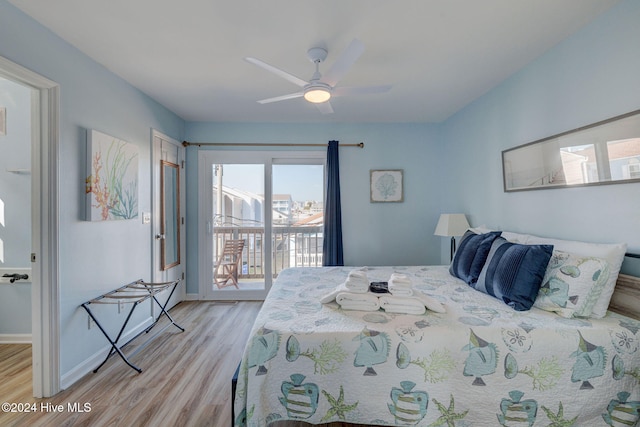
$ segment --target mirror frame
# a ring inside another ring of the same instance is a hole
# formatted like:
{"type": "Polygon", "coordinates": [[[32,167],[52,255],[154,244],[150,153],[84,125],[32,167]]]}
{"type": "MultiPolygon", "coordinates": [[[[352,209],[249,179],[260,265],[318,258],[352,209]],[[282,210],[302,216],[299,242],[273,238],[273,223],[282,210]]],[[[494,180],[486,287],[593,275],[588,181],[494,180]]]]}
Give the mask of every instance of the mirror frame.
{"type": "Polygon", "coordinates": [[[180,176],[179,165],[161,159],[160,178],[161,183],[160,196],[160,232],[163,237],[161,240],[161,270],[164,271],[180,264],[180,212],[180,176]],[[175,228],[176,259],[168,263],[166,257],[167,253],[166,249],[167,239],[166,240],[167,223],[166,206],[167,208],[166,191],[166,179],[165,168],[175,169],[175,199],[174,201],[176,209],[175,228]]]}
{"type": "MultiPolygon", "coordinates": [[[[535,141],[502,151],[503,186],[504,192],[509,192],[559,188],[567,188],[589,186],[640,182],[640,178],[634,178],[612,179],[610,165],[606,148],[604,151],[607,157],[604,161],[598,162],[598,147],[594,147],[599,170],[603,170],[599,174],[608,174],[604,178],[599,177],[597,182],[583,182],[571,184],[567,183],[554,183],[552,174],[554,170],[552,166],[544,164],[545,154],[554,154],[554,150],[562,148],[561,139],[575,139],[579,141],[584,141],[584,145],[594,145],[588,141],[597,137],[599,141],[609,142],[640,138],[640,131],[633,135],[619,137],[620,130],[613,127],[616,123],[620,126],[626,125],[628,120],[632,120],[631,125],[640,128],[640,109],[632,112],[535,141]],[[537,178],[529,186],[517,186],[512,183],[514,174],[537,170],[550,170],[537,178]],[[522,159],[541,158],[537,165],[529,160],[514,160],[514,156],[518,156],[522,159]],[[536,149],[540,152],[531,152],[536,149]],[[551,150],[546,149],[551,145],[551,150]],[[518,169],[514,171],[514,165],[518,169]]],[[[562,164],[561,157],[559,155],[554,159],[562,164]]],[[[570,146],[579,146],[582,144],[571,144],[570,146]]]]}

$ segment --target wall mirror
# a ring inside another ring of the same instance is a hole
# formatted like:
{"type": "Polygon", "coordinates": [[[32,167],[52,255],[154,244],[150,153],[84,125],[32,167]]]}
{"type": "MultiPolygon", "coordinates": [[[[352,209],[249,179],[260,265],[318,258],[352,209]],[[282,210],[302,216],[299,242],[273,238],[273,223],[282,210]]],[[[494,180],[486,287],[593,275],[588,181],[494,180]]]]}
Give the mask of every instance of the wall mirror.
{"type": "Polygon", "coordinates": [[[626,182],[640,182],[640,109],[633,112],[506,150],[502,152],[504,192],[539,189],[621,183],[626,182]]]}
{"type": "Polygon", "coordinates": [[[161,217],[160,221],[161,225],[161,269],[166,270],[176,265],[180,264],[180,234],[179,189],[180,182],[178,165],[162,160],[161,165],[161,217]]]}

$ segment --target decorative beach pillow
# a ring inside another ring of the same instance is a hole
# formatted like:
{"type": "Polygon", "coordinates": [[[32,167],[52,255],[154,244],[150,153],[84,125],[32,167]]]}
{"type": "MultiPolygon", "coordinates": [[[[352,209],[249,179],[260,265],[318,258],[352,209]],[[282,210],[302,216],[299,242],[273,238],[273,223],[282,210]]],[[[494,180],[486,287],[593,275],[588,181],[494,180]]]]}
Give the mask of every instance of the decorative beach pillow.
{"type": "Polygon", "coordinates": [[[468,230],[463,236],[454,257],[449,269],[450,274],[461,279],[471,286],[476,282],[488,255],[491,245],[496,238],[500,236],[501,232],[499,231],[482,234],[477,234],[468,230]]]}
{"type": "Polygon", "coordinates": [[[477,290],[497,298],[518,311],[528,311],[534,303],[542,283],[553,249],[553,245],[524,245],[509,242],[502,237],[498,237],[494,241],[489,252],[486,262],[474,287],[477,290]]]}
{"type": "Polygon", "coordinates": [[[602,258],[606,260],[609,264],[609,276],[600,297],[593,307],[590,318],[601,318],[605,316],[612,296],[627,247],[625,243],[612,244],[596,243],[591,243],[576,241],[553,239],[530,235],[527,244],[548,244],[553,245],[555,250],[586,256],[602,258]]]}
{"type": "Polygon", "coordinates": [[[609,278],[609,264],[605,259],[594,257],[583,256],[556,250],[552,255],[534,306],[543,310],[554,312],[565,318],[578,317],[589,317],[595,304],[600,298],[604,288],[609,278]]]}

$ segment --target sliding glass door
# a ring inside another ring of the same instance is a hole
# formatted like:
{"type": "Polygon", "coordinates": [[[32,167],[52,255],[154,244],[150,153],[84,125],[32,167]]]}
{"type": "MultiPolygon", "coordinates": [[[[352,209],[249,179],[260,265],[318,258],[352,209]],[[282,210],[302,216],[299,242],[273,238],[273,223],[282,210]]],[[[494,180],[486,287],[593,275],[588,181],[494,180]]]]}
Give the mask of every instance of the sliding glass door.
{"type": "Polygon", "coordinates": [[[272,220],[273,252],[273,267],[274,277],[281,271],[290,267],[322,267],[323,227],[324,211],[323,207],[324,195],[324,164],[299,164],[300,160],[277,159],[272,166],[273,210],[272,220]]]}
{"type": "Polygon", "coordinates": [[[225,300],[250,299],[264,299],[274,278],[286,267],[322,266],[322,202],[324,198],[324,152],[281,152],[201,151],[199,155],[199,234],[200,238],[199,253],[200,295],[202,299],[225,300]]]}

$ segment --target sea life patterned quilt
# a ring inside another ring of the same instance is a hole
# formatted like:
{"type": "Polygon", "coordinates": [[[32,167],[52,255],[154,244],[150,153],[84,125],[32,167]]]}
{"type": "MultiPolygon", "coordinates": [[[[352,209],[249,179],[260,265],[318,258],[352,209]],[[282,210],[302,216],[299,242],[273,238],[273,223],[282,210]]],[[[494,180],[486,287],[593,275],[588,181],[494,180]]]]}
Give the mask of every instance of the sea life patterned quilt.
{"type": "Polygon", "coordinates": [[[446,313],[440,314],[428,310],[424,315],[412,315],[342,310],[336,303],[321,304],[318,299],[343,282],[353,267],[291,268],[280,273],[256,320],[241,362],[234,409],[236,426],[264,426],[279,420],[296,420],[317,424],[338,421],[370,425],[475,426],[640,426],[640,322],[611,312],[603,319],[569,319],[535,308],[528,312],[517,312],[496,299],[476,291],[450,275],[446,266],[417,266],[413,267],[368,267],[366,271],[370,281],[386,281],[394,271],[409,275],[415,290],[436,298],[446,307],[446,313]]]}

